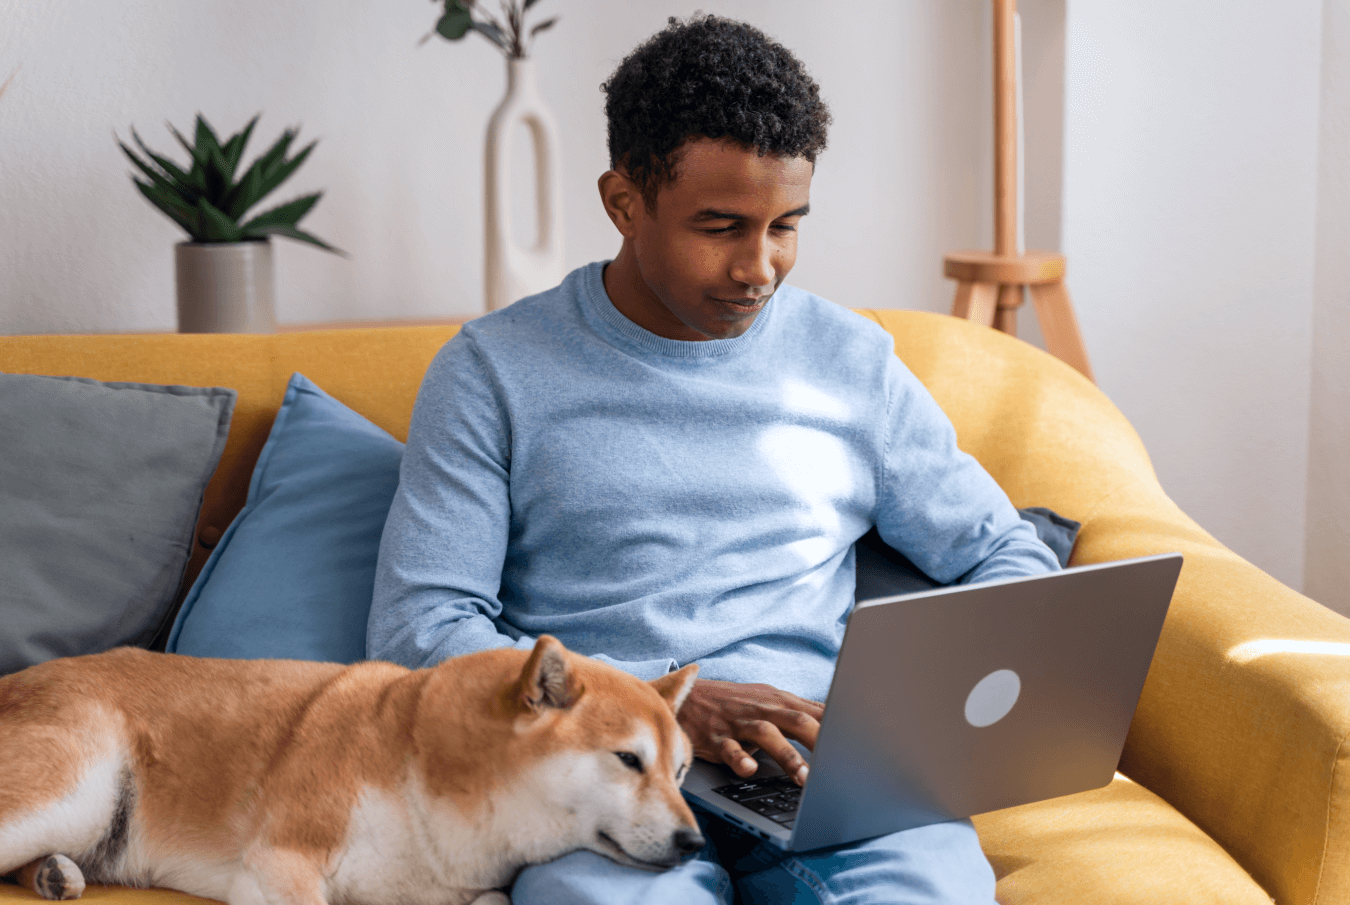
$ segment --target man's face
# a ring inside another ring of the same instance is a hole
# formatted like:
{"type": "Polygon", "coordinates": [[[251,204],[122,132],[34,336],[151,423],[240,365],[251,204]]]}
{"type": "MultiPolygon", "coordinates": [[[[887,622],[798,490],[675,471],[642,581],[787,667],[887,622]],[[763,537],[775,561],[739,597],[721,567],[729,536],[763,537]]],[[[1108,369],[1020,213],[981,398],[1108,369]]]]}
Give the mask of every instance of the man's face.
{"type": "Polygon", "coordinates": [[[728,339],[745,333],[796,262],[798,224],[808,210],[813,165],[804,158],[765,156],[734,143],[701,138],[686,142],[678,159],[676,180],[659,188],[654,216],[637,196],[630,205],[633,215],[619,263],[637,271],[625,280],[605,283],[615,304],[627,317],[657,335],[676,340],[728,339]],[[621,260],[631,252],[631,263],[621,260]]]}

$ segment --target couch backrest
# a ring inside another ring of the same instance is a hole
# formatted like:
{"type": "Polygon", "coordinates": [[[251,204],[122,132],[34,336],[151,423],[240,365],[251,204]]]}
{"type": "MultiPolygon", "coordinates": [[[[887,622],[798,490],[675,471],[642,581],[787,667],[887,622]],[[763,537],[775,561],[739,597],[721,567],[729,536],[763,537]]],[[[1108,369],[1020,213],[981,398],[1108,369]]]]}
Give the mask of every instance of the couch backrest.
{"type": "MultiPolygon", "coordinates": [[[[327,392],[403,441],[418,386],[433,355],[458,330],[457,326],[333,330],[271,335],[214,334],[82,335],[0,337],[0,371],[86,376],[101,379],[235,388],[239,395],[228,443],[217,471],[207,490],[184,587],[191,584],[207,558],[212,537],[218,538],[244,504],[251,474],[292,372],[301,371],[327,392]]],[[[954,421],[961,446],[985,465],[1018,506],[1043,505],[1083,522],[1096,502],[1125,484],[1151,487],[1160,495],[1144,448],[1126,420],[1097,388],[1068,366],[1012,337],[950,317],[913,311],[875,310],[861,312],[893,334],[897,353],[927,386],[954,421]]]]}

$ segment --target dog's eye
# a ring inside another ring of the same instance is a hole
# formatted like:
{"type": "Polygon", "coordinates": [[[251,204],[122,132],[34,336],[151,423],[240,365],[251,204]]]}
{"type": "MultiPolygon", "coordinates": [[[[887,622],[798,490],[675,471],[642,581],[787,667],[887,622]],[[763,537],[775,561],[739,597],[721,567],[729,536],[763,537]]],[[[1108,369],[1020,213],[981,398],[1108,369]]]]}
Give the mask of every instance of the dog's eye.
{"type": "Polygon", "coordinates": [[[616,756],[628,767],[639,773],[644,773],[644,768],[642,762],[636,755],[630,752],[623,751],[621,752],[615,752],[616,756]]]}

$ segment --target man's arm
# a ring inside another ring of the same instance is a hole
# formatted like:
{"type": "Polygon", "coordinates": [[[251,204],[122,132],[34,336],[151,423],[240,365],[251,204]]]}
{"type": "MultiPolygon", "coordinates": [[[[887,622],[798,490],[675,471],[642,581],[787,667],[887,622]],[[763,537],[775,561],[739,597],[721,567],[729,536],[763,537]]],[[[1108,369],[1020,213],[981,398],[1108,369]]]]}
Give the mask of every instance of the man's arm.
{"type": "Polygon", "coordinates": [[[954,427],[931,395],[898,359],[894,359],[889,378],[886,435],[878,477],[876,523],[880,536],[939,584],[972,583],[1057,571],[1060,567],[1054,552],[1039,539],[1033,527],[1021,518],[1003,490],[975,459],[958,448],[954,427]]]}
{"type": "MultiPolygon", "coordinates": [[[[470,336],[462,331],[439,352],[424,378],[413,413],[399,483],[382,536],[367,638],[367,655],[415,668],[433,665],[449,657],[495,647],[533,648],[534,638],[504,633],[499,626],[501,580],[510,527],[510,421],[491,369],[470,336]]],[[[644,679],[658,678],[676,665],[668,658],[632,662],[596,657],[644,679]]]]}

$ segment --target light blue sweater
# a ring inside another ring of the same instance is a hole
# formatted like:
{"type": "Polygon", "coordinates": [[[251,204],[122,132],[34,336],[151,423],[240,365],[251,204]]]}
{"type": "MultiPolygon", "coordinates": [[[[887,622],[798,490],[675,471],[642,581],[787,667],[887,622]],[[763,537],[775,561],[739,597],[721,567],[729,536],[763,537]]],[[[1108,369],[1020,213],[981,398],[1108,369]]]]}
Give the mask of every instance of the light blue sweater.
{"type": "Polygon", "coordinates": [[[527,649],[542,632],[646,679],[696,661],[704,678],[768,683],[818,701],[825,698],[853,598],[855,541],[875,523],[884,539],[940,583],[996,579],[1057,569],[1056,560],[977,461],[958,450],[952,425],[922,385],[894,355],[892,337],[867,319],[796,288],[781,287],[744,336],[690,343],[658,337],[629,321],[608,300],[598,262],[572,272],[559,287],[470,322],[441,350],[426,374],[416,403],[398,489],[383,533],[368,635],[368,656],[418,667],[484,648],[513,645],[527,649]]]}

